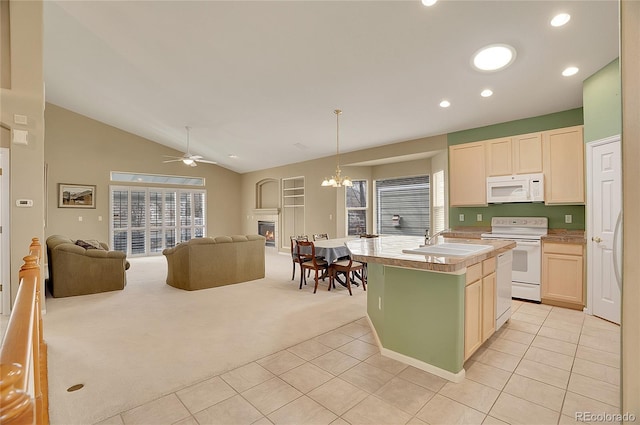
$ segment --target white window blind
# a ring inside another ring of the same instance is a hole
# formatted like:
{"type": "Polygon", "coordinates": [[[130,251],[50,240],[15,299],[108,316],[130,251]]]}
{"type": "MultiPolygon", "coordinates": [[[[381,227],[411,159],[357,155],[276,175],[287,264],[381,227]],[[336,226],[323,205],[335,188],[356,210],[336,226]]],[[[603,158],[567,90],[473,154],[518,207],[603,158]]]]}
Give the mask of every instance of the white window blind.
{"type": "Polygon", "coordinates": [[[433,224],[434,228],[431,234],[441,231],[445,229],[445,192],[444,171],[441,170],[433,174],[433,224]]]}
{"type": "Polygon", "coordinates": [[[174,246],[178,242],[186,241],[195,237],[204,237],[206,233],[206,192],[202,190],[192,190],[165,188],[133,187],[111,186],[111,244],[114,250],[122,251],[132,256],[141,256],[161,253],[163,249],[174,246]]]}
{"type": "Polygon", "coordinates": [[[424,235],[425,231],[429,226],[430,218],[429,198],[430,194],[429,175],[412,177],[381,180],[376,180],[376,193],[377,209],[376,213],[377,223],[377,233],[383,234],[408,235],[424,235]],[[394,220],[394,216],[398,216],[400,220],[394,220]]]}

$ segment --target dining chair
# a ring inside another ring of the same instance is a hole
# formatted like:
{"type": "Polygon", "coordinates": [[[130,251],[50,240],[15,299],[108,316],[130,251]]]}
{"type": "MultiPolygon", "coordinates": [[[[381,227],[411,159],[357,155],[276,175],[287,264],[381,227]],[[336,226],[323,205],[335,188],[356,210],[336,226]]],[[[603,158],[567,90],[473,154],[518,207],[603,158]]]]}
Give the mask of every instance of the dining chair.
{"type": "Polygon", "coordinates": [[[292,277],[291,281],[295,279],[295,275],[296,267],[301,264],[301,262],[297,252],[297,241],[300,240],[304,241],[308,241],[308,236],[304,235],[297,236],[290,236],[290,245],[292,261],[293,268],[292,273],[292,277]]]}
{"type": "Polygon", "coordinates": [[[346,276],[346,286],[351,297],[352,294],[351,285],[352,274],[353,275],[358,271],[360,271],[360,277],[362,282],[363,290],[366,291],[366,274],[364,268],[365,264],[360,262],[354,261],[350,258],[346,260],[341,260],[331,263],[329,270],[329,291],[331,287],[335,288],[335,277],[338,272],[343,272],[346,276]]]}
{"type": "Polygon", "coordinates": [[[314,270],[315,274],[315,281],[314,294],[316,293],[318,285],[319,276],[318,272],[322,270],[323,274],[321,276],[324,281],[325,274],[328,270],[329,265],[326,260],[316,256],[314,243],[310,241],[303,241],[299,240],[297,243],[297,251],[298,257],[301,262],[300,264],[301,268],[301,280],[299,289],[302,289],[302,282],[306,283],[306,278],[304,274],[305,268],[309,271],[314,270]],[[309,250],[305,249],[306,253],[301,252],[307,246],[309,250]]]}
{"type": "Polygon", "coordinates": [[[323,240],[329,240],[327,232],[322,234],[315,234],[313,235],[313,239],[314,241],[323,240]]]}

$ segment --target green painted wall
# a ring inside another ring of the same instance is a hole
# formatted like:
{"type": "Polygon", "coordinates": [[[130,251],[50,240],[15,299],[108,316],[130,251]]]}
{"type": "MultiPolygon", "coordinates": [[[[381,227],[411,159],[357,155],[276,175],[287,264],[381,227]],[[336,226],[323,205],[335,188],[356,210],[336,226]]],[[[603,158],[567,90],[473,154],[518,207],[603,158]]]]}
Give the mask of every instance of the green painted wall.
{"type": "MultiPolygon", "coordinates": [[[[461,226],[490,226],[492,216],[512,216],[536,216],[549,217],[549,228],[558,229],[585,229],[585,209],[584,205],[547,206],[543,204],[525,203],[515,203],[513,204],[493,204],[486,207],[450,207],[449,212],[449,228],[455,228],[461,226]],[[572,223],[565,223],[565,215],[572,215],[572,223]],[[460,221],[459,214],[464,214],[466,220],[460,221]],[[477,214],[482,214],[482,221],[477,221],[477,214]]],[[[558,128],[568,127],[583,124],[583,107],[570,110],[473,129],[448,134],[448,145],[453,145],[548,130],[558,128]]]]}
{"type": "Polygon", "coordinates": [[[583,88],[584,130],[584,139],[586,143],[615,135],[621,134],[621,125],[622,121],[621,110],[621,80],[619,64],[619,60],[616,59],[584,81],[583,88]]]}
{"type": "Polygon", "coordinates": [[[585,207],[581,205],[546,206],[540,203],[515,203],[511,204],[492,204],[486,207],[451,207],[449,226],[452,228],[463,226],[480,227],[486,227],[491,226],[491,217],[501,217],[547,217],[549,221],[549,228],[556,229],[585,229],[585,207]],[[565,223],[565,215],[572,215],[572,223],[565,223]],[[482,221],[477,222],[477,214],[482,214],[482,221]],[[464,213],[464,221],[459,221],[459,215],[464,213]]]}
{"type": "Polygon", "coordinates": [[[517,135],[579,125],[583,124],[583,108],[574,109],[540,116],[518,120],[477,128],[447,134],[447,142],[449,146],[477,141],[486,140],[502,137],[517,135]]]}
{"type": "Polygon", "coordinates": [[[369,263],[367,302],[368,313],[384,348],[403,354],[456,374],[463,368],[464,356],[464,297],[465,275],[458,275],[376,265],[369,263]],[[378,297],[382,298],[382,309],[378,309],[378,297]]]}

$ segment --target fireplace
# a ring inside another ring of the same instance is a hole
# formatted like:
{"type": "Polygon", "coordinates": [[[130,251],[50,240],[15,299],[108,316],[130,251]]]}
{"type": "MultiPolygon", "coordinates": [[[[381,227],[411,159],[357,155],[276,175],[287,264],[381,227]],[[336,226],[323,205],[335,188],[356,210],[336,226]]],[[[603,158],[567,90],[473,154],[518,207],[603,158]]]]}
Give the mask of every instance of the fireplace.
{"type": "Polygon", "coordinates": [[[265,245],[268,246],[275,247],[275,221],[258,221],[258,234],[264,236],[266,239],[265,245]]]}

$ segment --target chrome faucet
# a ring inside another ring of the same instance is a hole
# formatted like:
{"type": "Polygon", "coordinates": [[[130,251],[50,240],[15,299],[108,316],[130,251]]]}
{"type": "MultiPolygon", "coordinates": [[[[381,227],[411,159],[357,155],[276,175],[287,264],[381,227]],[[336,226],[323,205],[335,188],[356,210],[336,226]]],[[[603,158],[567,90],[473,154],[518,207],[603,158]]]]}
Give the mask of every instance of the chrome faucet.
{"type": "Polygon", "coordinates": [[[429,234],[429,228],[427,228],[425,234],[425,241],[424,246],[426,246],[433,245],[436,241],[438,236],[447,231],[447,229],[444,229],[432,235],[429,234]]]}

